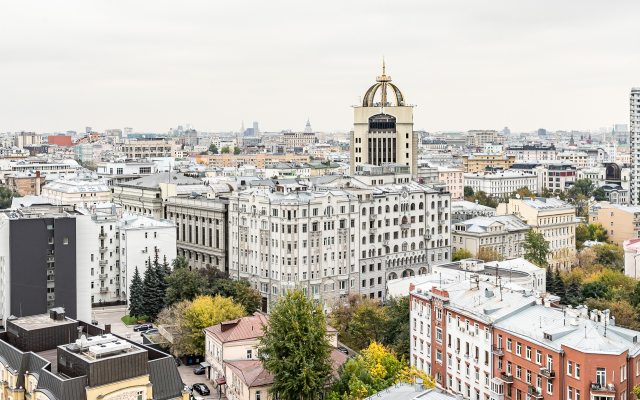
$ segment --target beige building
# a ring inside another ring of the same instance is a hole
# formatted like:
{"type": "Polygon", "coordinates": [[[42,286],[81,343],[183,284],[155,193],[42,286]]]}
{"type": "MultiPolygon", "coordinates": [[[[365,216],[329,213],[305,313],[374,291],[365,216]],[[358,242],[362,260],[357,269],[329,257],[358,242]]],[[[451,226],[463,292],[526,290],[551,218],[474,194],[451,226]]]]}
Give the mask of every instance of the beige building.
{"type": "Polygon", "coordinates": [[[504,154],[495,154],[475,153],[470,155],[463,155],[463,167],[465,173],[484,172],[487,167],[509,169],[515,162],[516,156],[504,154]]]}
{"type": "Polygon", "coordinates": [[[255,154],[241,154],[237,155],[226,153],[224,154],[208,155],[196,156],[197,161],[212,167],[240,167],[244,165],[250,165],[260,169],[268,168],[284,162],[302,163],[306,163],[310,161],[309,155],[297,155],[292,153],[282,154],[267,154],[263,153],[255,154]]]}
{"type": "Polygon", "coordinates": [[[175,157],[175,143],[173,140],[166,138],[141,138],[134,140],[125,140],[125,142],[121,149],[122,154],[127,158],[132,159],[139,159],[153,157],[175,157]]]}
{"type": "Polygon", "coordinates": [[[291,149],[295,147],[303,147],[309,144],[316,142],[316,137],[314,133],[310,132],[288,132],[280,135],[280,143],[284,143],[287,148],[291,149]]]}
{"type": "Polygon", "coordinates": [[[110,201],[110,190],[104,181],[95,179],[90,175],[83,175],[72,177],[64,177],[51,182],[42,187],[42,202],[58,205],[68,204],[83,207],[81,206],[89,207],[104,202],[110,201]]]}
{"type": "Polygon", "coordinates": [[[614,204],[605,201],[601,201],[598,209],[590,211],[589,216],[589,223],[601,223],[608,235],[610,240],[614,243],[620,245],[626,240],[640,237],[640,206],[633,206],[614,204]]]}
{"type": "Polygon", "coordinates": [[[45,177],[41,175],[39,171],[34,172],[19,172],[6,176],[4,185],[12,191],[17,193],[21,196],[32,195],[39,196],[41,193],[41,189],[45,184],[45,177]]]}
{"type": "Polygon", "coordinates": [[[586,152],[576,151],[567,151],[556,154],[556,159],[559,161],[569,162],[572,163],[579,168],[587,168],[589,165],[588,159],[588,155],[586,152]]]}
{"type": "Polygon", "coordinates": [[[495,251],[502,256],[504,260],[508,260],[523,257],[524,251],[522,244],[530,227],[514,215],[498,215],[500,216],[478,217],[457,223],[453,225],[452,242],[452,251],[454,252],[459,249],[466,249],[474,255],[478,253],[481,248],[489,248],[495,251]]]}
{"type": "Polygon", "coordinates": [[[499,143],[504,144],[504,137],[498,135],[498,132],[494,130],[469,130],[467,137],[467,144],[468,146],[484,148],[484,143],[499,143]]]}
{"type": "Polygon", "coordinates": [[[498,205],[497,214],[502,215],[514,214],[538,233],[542,233],[549,244],[549,254],[547,260],[548,265],[555,269],[569,270],[575,253],[575,228],[576,224],[575,207],[563,201],[553,198],[545,198],[539,197],[534,199],[526,197],[522,199],[509,199],[509,203],[502,203],[498,205]]]}
{"type": "Polygon", "coordinates": [[[447,185],[450,193],[452,201],[460,200],[464,200],[464,192],[465,180],[464,175],[462,170],[452,168],[444,167],[437,167],[438,174],[438,178],[439,182],[447,185]]]}
{"type": "Polygon", "coordinates": [[[413,131],[413,107],[406,104],[405,99],[399,88],[391,83],[391,77],[386,75],[383,63],[383,75],[376,78],[376,83],[369,88],[365,94],[361,105],[354,107],[354,130],[351,134],[350,143],[350,176],[354,175],[359,165],[366,164],[380,166],[386,163],[395,163],[409,166],[412,175],[417,175],[418,134],[413,131]],[[379,98],[375,96],[379,93],[379,98]]]}

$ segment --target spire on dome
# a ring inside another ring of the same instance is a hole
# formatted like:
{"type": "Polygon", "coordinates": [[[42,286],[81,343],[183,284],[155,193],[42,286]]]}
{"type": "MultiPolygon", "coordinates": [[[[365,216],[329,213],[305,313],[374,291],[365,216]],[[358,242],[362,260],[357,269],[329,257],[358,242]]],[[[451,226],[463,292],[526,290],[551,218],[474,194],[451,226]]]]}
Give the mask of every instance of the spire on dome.
{"type": "Polygon", "coordinates": [[[310,123],[309,119],[309,117],[305,128],[304,133],[313,133],[310,123]]]}

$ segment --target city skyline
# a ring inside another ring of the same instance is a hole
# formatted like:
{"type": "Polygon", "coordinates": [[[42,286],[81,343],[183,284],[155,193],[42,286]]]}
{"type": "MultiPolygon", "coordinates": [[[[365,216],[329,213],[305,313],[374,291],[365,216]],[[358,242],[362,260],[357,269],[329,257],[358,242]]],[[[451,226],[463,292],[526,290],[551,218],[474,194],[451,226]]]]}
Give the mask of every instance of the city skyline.
{"type": "Polygon", "coordinates": [[[163,133],[187,120],[200,130],[210,132],[236,131],[241,120],[259,121],[261,131],[302,130],[308,116],[317,132],[349,131],[354,116],[349,106],[356,104],[381,71],[383,55],[387,62],[387,72],[402,89],[409,104],[416,105],[414,127],[432,132],[510,127],[513,132],[530,132],[542,127],[549,130],[592,130],[598,127],[629,123],[628,98],[632,87],[640,85],[638,45],[634,40],[633,18],[640,9],[636,2],[618,2],[613,5],[593,2],[518,2],[495,2],[491,8],[471,2],[414,4],[401,2],[381,15],[375,4],[368,8],[339,3],[305,7],[292,3],[238,5],[193,3],[175,9],[167,3],[127,3],[126,13],[117,5],[74,3],[63,6],[42,2],[37,5],[7,4],[0,18],[5,34],[0,49],[5,56],[1,68],[0,131],[62,132],[92,125],[95,131],[132,126],[136,132],[163,133]]]}

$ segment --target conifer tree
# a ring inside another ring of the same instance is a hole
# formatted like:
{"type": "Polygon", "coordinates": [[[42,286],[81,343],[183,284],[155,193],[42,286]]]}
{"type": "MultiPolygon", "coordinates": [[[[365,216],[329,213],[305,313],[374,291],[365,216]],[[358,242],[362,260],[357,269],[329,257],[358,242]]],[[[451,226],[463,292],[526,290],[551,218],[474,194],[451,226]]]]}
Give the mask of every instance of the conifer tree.
{"type": "Polygon", "coordinates": [[[566,302],[566,297],[565,286],[564,281],[560,275],[559,270],[560,269],[557,269],[555,275],[555,290],[554,294],[560,297],[562,302],[566,302]]]}
{"type": "Polygon", "coordinates": [[[552,295],[555,291],[555,277],[551,270],[551,267],[547,267],[546,278],[546,292],[548,293],[552,293],[552,295]]]}
{"type": "Polygon", "coordinates": [[[156,284],[157,297],[158,301],[155,308],[155,315],[158,315],[166,305],[166,291],[169,286],[166,277],[166,270],[164,265],[158,262],[158,256],[156,250],[156,256],[154,262],[154,267],[157,281],[156,284]]]}
{"type": "Polygon", "coordinates": [[[573,305],[575,306],[579,304],[580,302],[580,289],[578,283],[574,280],[572,280],[567,287],[566,294],[566,299],[568,303],[573,305]]]}
{"type": "Polygon", "coordinates": [[[144,315],[144,311],[143,302],[144,298],[143,293],[143,283],[137,267],[136,265],[134,272],[131,284],[129,288],[129,315],[132,316],[139,317],[144,315]]]}
{"type": "MultiPolygon", "coordinates": [[[[158,291],[157,284],[158,280],[156,276],[155,269],[151,263],[150,257],[145,271],[143,283],[143,313],[153,319],[157,316],[158,291]]],[[[163,303],[164,299],[162,299],[163,303]]]]}

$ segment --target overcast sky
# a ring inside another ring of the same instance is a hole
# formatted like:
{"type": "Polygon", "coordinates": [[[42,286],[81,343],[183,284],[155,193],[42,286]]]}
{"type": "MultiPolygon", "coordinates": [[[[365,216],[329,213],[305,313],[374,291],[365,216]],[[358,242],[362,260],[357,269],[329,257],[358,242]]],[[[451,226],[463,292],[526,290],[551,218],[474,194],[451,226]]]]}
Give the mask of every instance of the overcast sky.
{"type": "Polygon", "coordinates": [[[98,131],[129,126],[136,132],[166,132],[169,128],[192,123],[198,131],[238,131],[243,119],[247,128],[257,120],[262,131],[303,130],[308,116],[315,131],[346,131],[352,128],[352,107],[380,74],[383,55],[388,71],[414,109],[415,128],[430,131],[509,128],[513,131],[591,129],[618,123],[629,124],[629,89],[640,84],[640,1],[450,1],[176,1],[109,1],[29,1],[1,2],[0,7],[0,132],[27,130],[41,133],[83,129],[87,125],[98,131]]]}

